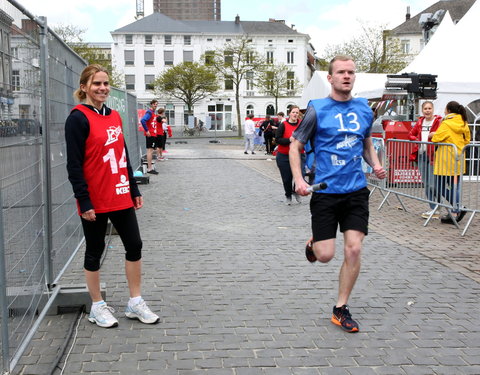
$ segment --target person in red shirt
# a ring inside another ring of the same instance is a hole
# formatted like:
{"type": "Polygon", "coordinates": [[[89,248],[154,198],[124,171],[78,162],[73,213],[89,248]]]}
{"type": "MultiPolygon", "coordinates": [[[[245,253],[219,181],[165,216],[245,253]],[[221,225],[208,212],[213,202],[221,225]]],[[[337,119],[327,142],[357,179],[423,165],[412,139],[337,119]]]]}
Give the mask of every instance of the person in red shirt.
{"type": "Polygon", "coordinates": [[[152,166],[152,161],[153,151],[156,145],[157,137],[156,118],[155,111],[158,104],[157,100],[153,99],[150,103],[150,107],[140,121],[144,130],[144,134],[146,138],[146,146],[147,168],[147,173],[157,175],[158,173],[152,166]]]}
{"type": "MultiPolygon", "coordinates": [[[[277,149],[276,162],[280,172],[285,193],[285,201],[287,205],[292,205],[292,194],[298,203],[302,203],[299,195],[295,193],[294,182],[289,160],[289,153],[290,145],[293,140],[292,132],[297,128],[301,121],[299,117],[300,113],[299,107],[294,105],[290,109],[288,118],[280,123],[276,131],[276,138],[277,149]]],[[[302,150],[301,162],[302,164],[302,171],[304,171],[305,160],[305,156],[302,150]]]]}
{"type": "Polygon", "coordinates": [[[128,317],[149,324],[159,322],[159,317],[150,310],[141,296],[141,255],[142,243],[135,211],[143,206],[143,199],[134,178],[122,130],[122,121],[119,113],[104,105],[110,91],[108,70],[97,64],[86,66],[80,77],[80,86],[75,93],[75,97],[82,103],[73,108],[65,123],[65,134],[67,154],[67,166],[68,178],[72,185],[84,233],[86,246],[84,262],[84,272],[88,289],[92,300],[92,306],[88,320],[102,327],[111,327],[119,325],[113,314],[114,310],[103,301],[100,288],[100,262],[105,246],[105,237],[108,219],[112,223],[119,235],[125,248],[125,267],[130,293],[130,300],[124,313],[128,317]]]}

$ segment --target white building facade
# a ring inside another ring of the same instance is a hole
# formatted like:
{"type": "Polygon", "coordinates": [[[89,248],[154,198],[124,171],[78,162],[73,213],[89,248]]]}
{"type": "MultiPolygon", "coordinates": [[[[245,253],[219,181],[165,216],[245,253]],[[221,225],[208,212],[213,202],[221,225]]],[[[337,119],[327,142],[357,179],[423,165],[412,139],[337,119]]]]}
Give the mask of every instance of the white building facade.
{"type": "MultiPolygon", "coordinates": [[[[184,125],[187,120],[185,116],[186,108],[182,101],[170,99],[166,96],[157,97],[152,89],[151,84],[158,75],[170,67],[185,61],[203,62],[200,57],[207,52],[223,47],[228,42],[241,37],[248,37],[251,41],[251,45],[262,56],[276,64],[286,64],[289,68],[289,74],[292,79],[296,78],[304,88],[314,72],[314,51],[309,42],[309,36],[298,32],[281,22],[274,20],[266,22],[242,21],[238,18],[234,21],[178,21],[159,13],[154,13],[133,23],[112,32],[113,43],[112,50],[112,62],[117,71],[124,74],[126,89],[135,94],[142,108],[146,106],[154,98],[158,100],[160,106],[165,108],[170,124],[177,127],[184,125]]],[[[201,120],[210,118],[215,122],[217,130],[228,130],[237,125],[234,87],[223,81],[221,91],[194,105],[194,115],[201,120]]],[[[248,77],[242,83],[240,89],[240,105],[242,118],[251,113],[259,117],[279,111],[287,112],[288,107],[297,104],[301,96],[301,88],[291,97],[279,98],[278,108],[275,108],[275,98],[261,94],[255,86],[252,77],[248,77]]]]}

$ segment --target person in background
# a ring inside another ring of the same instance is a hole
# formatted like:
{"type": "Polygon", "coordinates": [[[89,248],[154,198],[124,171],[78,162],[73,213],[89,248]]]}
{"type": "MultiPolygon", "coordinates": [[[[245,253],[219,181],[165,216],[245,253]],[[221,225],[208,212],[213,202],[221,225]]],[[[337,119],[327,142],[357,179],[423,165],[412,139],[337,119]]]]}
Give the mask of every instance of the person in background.
{"type": "Polygon", "coordinates": [[[255,154],[254,149],[255,125],[255,124],[253,120],[254,115],[250,113],[247,117],[247,121],[246,119],[244,126],[245,142],[245,147],[244,154],[248,154],[248,150],[250,149],[252,155],[255,154]]]}
{"type": "MultiPolygon", "coordinates": [[[[300,111],[298,106],[291,106],[288,119],[279,124],[276,133],[276,144],[278,145],[276,159],[277,166],[280,172],[283,184],[285,195],[285,202],[288,206],[292,204],[292,194],[295,198],[297,203],[301,203],[300,196],[295,191],[293,177],[289,160],[289,155],[290,145],[293,140],[292,135],[295,129],[299,126],[300,122],[299,117],[300,111]]],[[[303,149],[302,148],[301,154],[302,171],[304,171],[305,157],[303,149]]]]}
{"type": "Polygon", "coordinates": [[[302,174],[303,168],[300,157],[306,143],[313,140],[316,165],[314,183],[326,183],[326,189],[312,194],[310,205],[313,238],[307,243],[306,256],[308,261],[327,263],[333,259],[335,252],[338,225],[344,237],[344,259],[340,270],[337,302],[333,307],[331,322],[348,332],[359,332],[359,325],[352,317],[347,303],[360,272],[362,243],[368,232],[369,206],[369,192],[365,175],[362,169],[362,157],[372,168],[377,178],[382,179],[386,177],[386,172],[380,163],[371,138],[373,113],[365,98],[353,98],[352,93],[356,75],[356,65],[350,56],[338,55],[330,61],[327,78],[331,86],[330,97],[310,101],[301,124],[294,133],[290,151],[290,162],[298,194],[305,196],[310,194],[309,187],[302,174]]]}
{"type": "Polygon", "coordinates": [[[156,119],[155,112],[158,102],[157,100],[153,99],[150,103],[150,107],[142,118],[141,121],[144,130],[144,134],[146,138],[146,146],[147,168],[147,173],[157,175],[158,173],[152,166],[152,161],[153,151],[155,147],[156,135],[156,119]]]}
{"type": "Polygon", "coordinates": [[[445,117],[432,138],[432,142],[437,143],[447,143],[455,145],[455,150],[452,146],[444,145],[438,145],[435,154],[434,168],[435,184],[436,191],[448,201],[455,208],[452,210],[453,216],[449,213],[441,218],[441,223],[452,224],[457,223],[461,221],[467,212],[460,209],[460,194],[462,183],[462,176],[465,171],[465,162],[462,152],[465,146],[470,143],[471,137],[469,126],[467,122],[467,116],[465,108],[456,101],[451,101],[446,105],[445,112],[445,117]]]}
{"type": "Polygon", "coordinates": [[[156,123],[156,137],[155,144],[157,148],[157,160],[161,161],[165,161],[163,154],[164,146],[165,134],[166,136],[163,126],[163,117],[165,110],[164,108],[159,108],[157,112],[156,123]]]}
{"type": "MultiPolygon", "coordinates": [[[[433,202],[437,201],[437,195],[435,191],[434,178],[433,174],[434,146],[430,145],[415,143],[409,160],[417,163],[419,171],[421,175],[427,199],[430,201],[430,211],[424,212],[421,217],[428,218],[431,216],[435,218],[439,217],[439,213],[434,213],[435,205],[433,202]]],[[[442,116],[434,115],[434,107],[432,101],[425,101],[422,105],[422,115],[418,120],[409,133],[409,140],[423,142],[431,142],[433,135],[438,128],[442,120],[442,116]]]]}
{"type": "Polygon", "coordinates": [[[101,327],[113,327],[118,325],[118,321],[113,315],[114,310],[102,299],[100,287],[100,262],[105,246],[105,236],[109,219],[119,235],[125,248],[125,269],[130,295],[125,314],[128,318],[137,319],[144,323],[151,324],[159,321],[159,317],[150,310],[141,296],[141,273],[142,243],[135,211],[143,206],[143,200],[135,180],[123,134],[121,117],[119,113],[105,106],[110,90],[108,71],[100,65],[94,64],[86,67],[81,74],[79,87],[74,96],[82,103],[73,108],[65,122],[65,135],[67,154],[67,166],[68,178],[72,185],[84,233],[86,246],[84,262],[84,272],[89,293],[93,303],[87,320],[101,327]]]}
{"type": "Polygon", "coordinates": [[[274,121],[272,120],[270,115],[266,115],[265,119],[262,123],[260,127],[260,132],[263,133],[266,149],[266,155],[271,155],[273,151],[273,142],[272,142],[274,135],[274,121]]]}

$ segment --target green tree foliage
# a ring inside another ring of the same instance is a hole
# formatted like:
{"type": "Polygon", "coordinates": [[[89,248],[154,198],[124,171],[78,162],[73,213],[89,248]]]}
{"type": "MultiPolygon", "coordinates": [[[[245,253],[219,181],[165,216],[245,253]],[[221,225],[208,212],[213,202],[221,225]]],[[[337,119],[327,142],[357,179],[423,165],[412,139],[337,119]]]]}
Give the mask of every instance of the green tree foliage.
{"type": "Polygon", "coordinates": [[[219,90],[220,87],[216,73],[212,68],[195,62],[183,62],[171,67],[159,75],[153,83],[154,88],[156,95],[161,96],[167,95],[181,100],[187,105],[190,114],[195,104],[200,101],[219,90]]]}
{"type": "Polygon", "coordinates": [[[278,111],[278,98],[294,96],[301,89],[301,84],[289,67],[284,64],[267,64],[262,67],[262,69],[257,72],[256,83],[261,93],[271,96],[275,98],[275,111],[278,111]]]}
{"type": "Polygon", "coordinates": [[[53,30],[69,47],[90,64],[99,64],[106,68],[109,72],[110,78],[110,85],[114,87],[120,88],[124,87],[124,79],[122,75],[116,71],[115,67],[113,67],[111,59],[106,59],[102,58],[103,54],[101,50],[95,47],[91,47],[88,43],[84,41],[83,36],[87,29],[73,25],[61,25],[61,24],[52,28],[53,30]]]}
{"type": "Polygon", "coordinates": [[[402,51],[400,40],[390,36],[388,30],[385,30],[385,25],[373,26],[362,23],[361,25],[362,31],[359,35],[342,44],[336,45],[330,45],[326,47],[323,57],[328,63],[334,56],[341,54],[353,56],[358,72],[377,73],[396,73],[407,66],[409,56],[402,51]]]}
{"type": "Polygon", "coordinates": [[[206,52],[203,57],[206,65],[214,68],[225,81],[225,89],[234,89],[235,97],[238,128],[238,135],[242,136],[242,125],[240,107],[240,93],[239,91],[241,83],[246,77],[248,72],[254,73],[261,68],[264,64],[263,60],[255,49],[250,45],[251,39],[247,36],[243,36],[226,43],[223,48],[219,48],[206,52]]]}

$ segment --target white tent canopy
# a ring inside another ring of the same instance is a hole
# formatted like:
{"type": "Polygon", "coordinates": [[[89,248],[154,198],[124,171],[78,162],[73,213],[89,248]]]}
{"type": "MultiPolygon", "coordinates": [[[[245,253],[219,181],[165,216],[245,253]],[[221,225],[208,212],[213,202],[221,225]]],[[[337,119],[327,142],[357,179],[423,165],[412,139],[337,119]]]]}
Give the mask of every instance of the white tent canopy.
{"type": "MultiPolygon", "coordinates": [[[[460,21],[455,26],[449,13],[447,12],[437,30],[428,43],[415,59],[404,69],[400,73],[406,72],[422,74],[433,74],[437,75],[438,88],[435,103],[435,112],[442,115],[446,105],[450,100],[455,100],[465,106],[480,99],[480,73],[476,67],[480,59],[480,50],[476,44],[476,37],[478,33],[478,24],[480,20],[480,1],[476,1],[460,21]]],[[[357,95],[369,98],[380,98],[385,86],[379,84],[376,88],[364,90],[357,95]]],[[[474,112],[473,107],[470,112],[474,112]]]]}

